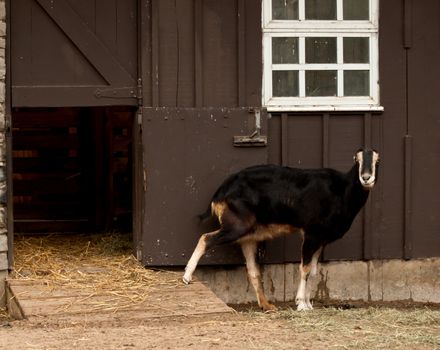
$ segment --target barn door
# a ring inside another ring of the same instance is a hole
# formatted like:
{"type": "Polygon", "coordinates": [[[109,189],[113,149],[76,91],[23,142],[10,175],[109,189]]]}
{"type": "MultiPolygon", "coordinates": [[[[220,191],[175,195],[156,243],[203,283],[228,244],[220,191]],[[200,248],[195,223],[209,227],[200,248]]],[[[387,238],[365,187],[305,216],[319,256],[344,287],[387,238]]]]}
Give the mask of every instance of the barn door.
{"type": "MultiPolygon", "coordinates": [[[[13,166],[13,198],[9,204],[14,206],[14,221],[16,232],[49,232],[112,229],[116,222],[125,222],[131,207],[130,198],[126,189],[131,183],[128,169],[130,162],[131,121],[135,109],[140,103],[140,82],[138,78],[138,0],[14,0],[8,2],[8,29],[11,88],[12,124],[10,152],[13,166]]],[[[14,236],[10,229],[10,242],[14,236]]]]}
{"type": "Polygon", "coordinates": [[[55,107],[78,106],[130,105],[137,105],[137,0],[118,1],[28,0],[15,0],[10,2],[11,10],[11,45],[12,107],[55,107]]]}
{"type": "MultiPolygon", "coordinates": [[[[186,1],[164,0],[142,0],[142,54],[143,108],[135,127],[136,149],[141,149],[142,158],[136,157],[135,183],[137,187],[135,194],[135,215],[135,233],[138,243],[138,257],[147,265],[185,265],[201,233],[212,230],[215,223],[209,221],[200,225],[196,216],[205,211],[216,188],[229,174],[250,165],[266,163],[267,159],[266,135],[267,113],[261,106],[261,36],[261,0],[204,0],[186,1]]],[[[227,250],[217,249],[209,254],[201,263],[236,263],[241,260],[241,253],[233,255],[229,246],[227,250]]]]}
{"type": "MultiPolygon", "coordinates": [[[[254,129],[254,113],[245,108],[216,108],[194,109],[159,108],[144,108],[143,128],[145,209],[143,223],[144,238],[143,261],[150,265],[184,265],[190,256],[201,233],[213,230],[213,221],[200,224],[197,215],[204,212],[210,204],[210,200],[216,189],[228,175],[247,166],[265,163],[267,159],[266,150],[263,143],[246,144],[246,135],[250,135],[254,129]]],[[[236,263],[241,261],[241,253],[233,252],[229,246],[227,250],[218,249],[206,258],[204,263],[236,263]]],[[[262,120],[264,127],[266,117],[262,120]]]]}

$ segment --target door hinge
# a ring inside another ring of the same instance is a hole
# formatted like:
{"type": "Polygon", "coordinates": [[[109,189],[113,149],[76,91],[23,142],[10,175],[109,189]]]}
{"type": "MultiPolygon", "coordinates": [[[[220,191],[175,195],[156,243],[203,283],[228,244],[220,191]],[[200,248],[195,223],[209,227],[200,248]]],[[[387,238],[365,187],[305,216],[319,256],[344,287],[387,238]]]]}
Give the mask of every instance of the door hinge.
{"type": "Polygon", "coordinates": [[[143,92],[142,79],[140,78],[138,78],[137,83],[137,96],[138,106],[141,108],[143,105],[143,92]]]}
{"type": "Polygon", "coordinates": [[[142,126],[142,120],[143,118],[142,111],[139,109],[137,113],[137,123],[141,128],[142,126]]]}
{"type": "Polygon", "coordinates": [[[134,98],[138,99],[138,87],[122,87],[118,88],[99,88],[95,90],[94,95],[97,98],[111,98],[115,99],[134,98]]]}
{"type": "Polygon", "coordinates": [[[113,88],[99,88],[95,90],[94,95],[97,99],[102,98],[123,99],[133,99],[131,98],[137,99],[138,106],[142,106],[143,101],[142,96],[142,78],[138,78],[136,86],[123,87],[113,88]]]}

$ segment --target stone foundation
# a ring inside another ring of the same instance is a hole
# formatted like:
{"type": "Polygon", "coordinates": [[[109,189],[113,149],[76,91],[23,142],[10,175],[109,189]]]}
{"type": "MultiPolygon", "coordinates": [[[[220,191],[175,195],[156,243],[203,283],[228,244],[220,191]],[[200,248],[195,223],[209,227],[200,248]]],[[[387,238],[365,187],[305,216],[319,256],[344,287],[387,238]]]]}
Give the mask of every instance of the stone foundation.
{"type": "MultiPolygon", "coordinates": [[[[313,299],[322,301],[329,300],[397,301],[407,301],[440,303],[440,258],[406,261],[400,260],[381,260],[366,262],[360,261],[346,262],[333,262],[323,263],[319,265],[317,276],[310,278],[313,299]]],[[[199,267],[196,271],[195,275],[199,280],[203,281],[225,302],[233,304],[256,302],[255,294],[247,279],[245,266],[231,268],[211,267],[199,267]]],[[[264,289],[267,296],[271,301],[287,302],[295,300],[297,286],[299,279],[298,264],[262,265],[264,289]]]]}

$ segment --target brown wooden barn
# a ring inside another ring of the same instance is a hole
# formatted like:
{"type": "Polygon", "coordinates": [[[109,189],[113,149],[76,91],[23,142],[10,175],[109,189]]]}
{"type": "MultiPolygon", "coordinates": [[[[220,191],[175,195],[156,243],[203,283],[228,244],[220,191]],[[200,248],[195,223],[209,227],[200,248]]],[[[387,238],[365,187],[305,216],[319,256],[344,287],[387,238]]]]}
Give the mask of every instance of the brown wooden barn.
{"type": "MultiPolygon", "coordinates": [[[[229,174],[251,164],[271,163],[297,167],[330,167],[348,171],[355,151],[363,145],[373,147],[381,152],[380,180],[364,210],[347,235],[324,251],[323,261],[343,260],[364,261],[390,259],[412,259],[440,257],[440,187],[436,176],[440,168],[440,2],[433,0],[225,0],[7,0],[7,115],[12,130],[10,182],[13,186],[10,198],[8,239],[11,248],[14,232],[71,232],[117,230],[132,230],[135,253],[146,266],[180,266],[186,263],[200,233],[210,224],[199,225],[196,215],[204,211],[215,188],[229,174]]],[[[260,263],[283,264],[299,261],[299,237],[292,236],[262,245],[260,263]]],[[[201,262],[206,265],[241,264],[240,251],[229,248],[213,251],[201,262]]]]}

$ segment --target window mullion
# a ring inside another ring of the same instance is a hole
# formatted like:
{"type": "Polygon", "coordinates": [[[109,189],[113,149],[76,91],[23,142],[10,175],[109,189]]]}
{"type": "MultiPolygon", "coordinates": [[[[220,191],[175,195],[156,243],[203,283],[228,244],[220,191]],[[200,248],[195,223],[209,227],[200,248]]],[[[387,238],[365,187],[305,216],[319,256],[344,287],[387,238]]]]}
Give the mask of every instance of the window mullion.
{"type": "MultiPolygon", "coordinates": [[[[299,40],[299,63],[301,68],[300,69],[298,74],[299,78],[299,97],[305,97],[305,68],[304,70],[305,64],[305,37],[300,35],[299,40]]],[[[300,0],[300,4],[302,2],[304,2],[300,0]]]]}
{"type": "Polygon", "coordinates": [[[335,0],[338,2],[336,3],[337,9],[337,21],[342,21],[343,19],[343,0],[335,0]]]}
{"type": "Polygon", "coordinates": [[[298,3],[298,15],[299,21],[304,21],[305,19],[305,0],[299,0],[298,3]]]}
{"type": "Polygon", "coordinates": [[[338,66],[337,75],[337,96],[342,97],[340,96],[344,96],[344,87],[343,78],[344,80],[343,71],[343,63],[344,65],[343,58],[343,39],[342,35],[338,35],[340,36],[337,36],[337,62],[338,66]]]}

